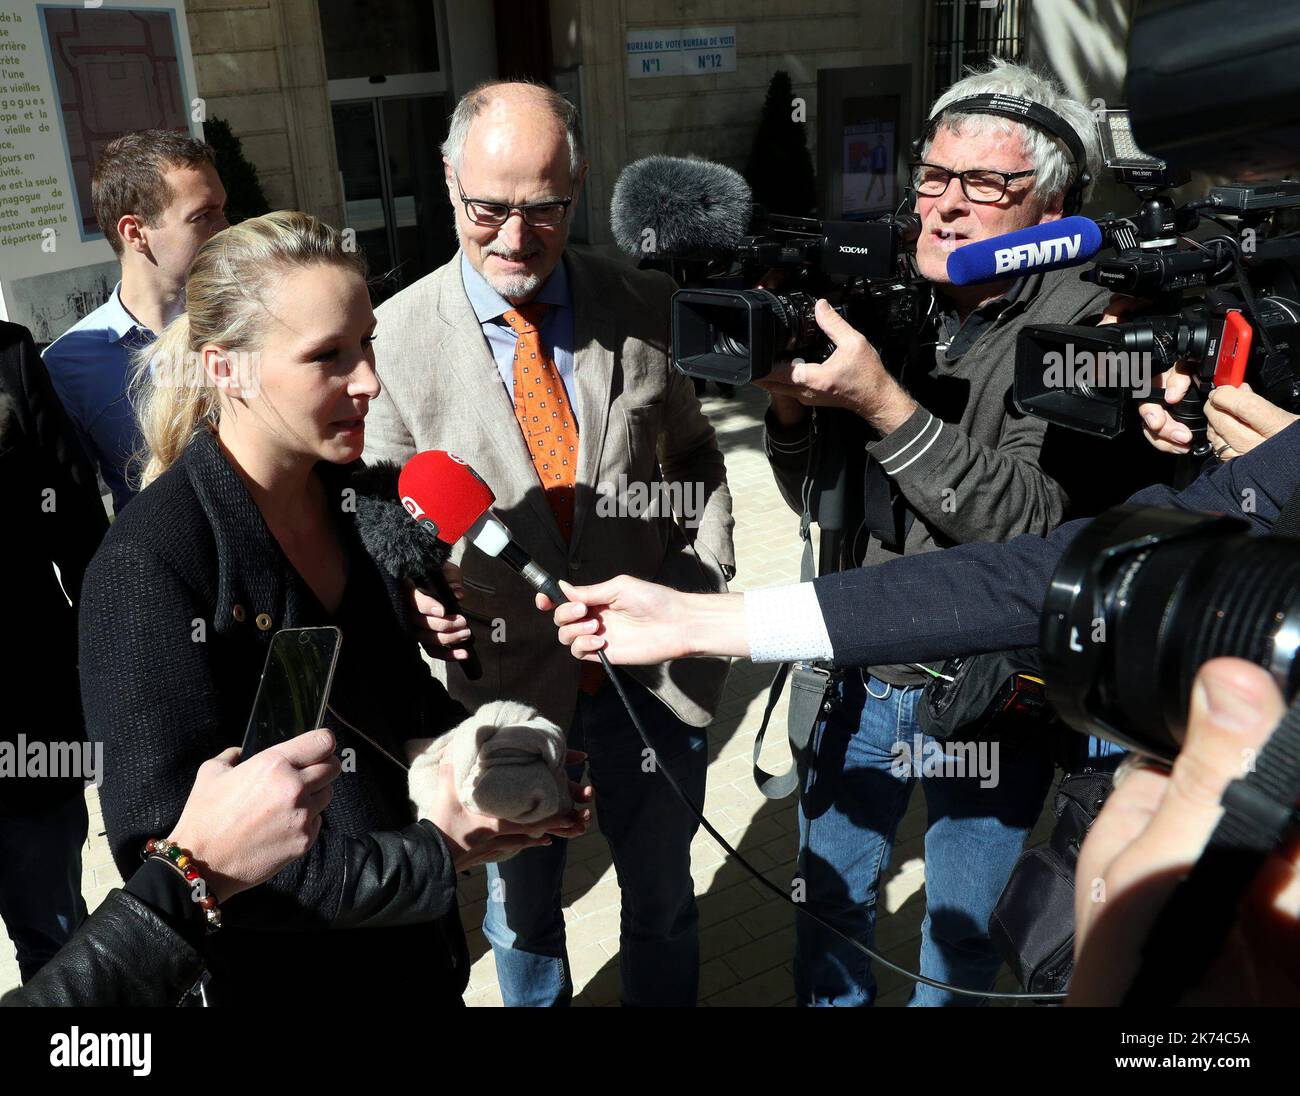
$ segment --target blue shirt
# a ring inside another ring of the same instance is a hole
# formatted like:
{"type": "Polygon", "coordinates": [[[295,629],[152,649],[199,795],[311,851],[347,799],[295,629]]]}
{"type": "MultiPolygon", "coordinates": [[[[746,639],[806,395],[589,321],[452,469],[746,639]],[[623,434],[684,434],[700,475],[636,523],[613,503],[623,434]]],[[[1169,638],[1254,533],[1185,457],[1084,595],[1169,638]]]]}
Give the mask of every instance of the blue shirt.
{"type": "MultiPolygon", "coordinates": [[[[564,262],[561,260],[533,299],[533,303],[543,303],[549,306],[542,320],[540,334],[543,345],[549,349],[564,386],[573,413],[580,426],[582,412],[574,379],[574,322],[572,297],[564,262]]],[[[480,324],[507,393],[513,403],[513,363],[517,340],[516,334],[504,321],[504,313],[515,307],[501,296],[471,264],[462,251],[461,258],[462,281],[471,305],[480,324]]]]}
{"type": "Polygon", "coordinates": [[[46,348],[42,356],[59,399],[76,429],[87,454],[91,457],[113,495],[114,511],[118,514],[136,492],[128,481],[128,466],[144,444],[136,417],[127,395],[132,370],[131,357],[133,350],[152,344],[157,335],[136,321],[120,301],[120,282],[104,305],[87,315],[46,348]]]}

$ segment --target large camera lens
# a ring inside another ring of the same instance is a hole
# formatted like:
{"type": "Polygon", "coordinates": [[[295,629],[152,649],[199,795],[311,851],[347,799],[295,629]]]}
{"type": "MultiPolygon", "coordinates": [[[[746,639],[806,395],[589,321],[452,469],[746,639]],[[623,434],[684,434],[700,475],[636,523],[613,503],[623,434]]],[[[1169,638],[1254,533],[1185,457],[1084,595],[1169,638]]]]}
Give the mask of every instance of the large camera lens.
{"type": "Polygon", "coordinates": [[[775,321],[775,340],[779,356],[788,357],[822,356],[816,353],[826,341],[815,320],[815,298],[804,292],[774,293],[772,304],[775,321]]]}
{"type": "Polygon", "coordinates": [[[716,317],[711,329],[714,336],[712,350],[714,354],[747,362],[750,358],[749,336],[743,315],[732,312],[720,312],[716,317]]]}
{"type": "Polygon", "coordinates": [[[767,376],[777,358],[820,355],[827,343],[815,320],[815,298],[804,292],[780,293],[762,289],[737,290],[731,289],[677,290],[672,299],[673,361],[678,370],[689,376],[737,386],[767,376]]]}
{"type": "Polygon", "coordinates": [[[770,369],[773,354],[774,320],[770,293],[764,290],[684,289],[674,293],[671,304],[672,362],[685,376],[738,386],[762,376],[770,369]]]}
{"type": "Polygon", "coordinates": [[[1074,728],[1168,760],[1176,756],[1184,738],[1192,682],[1202,663],[1219,656],[1236,656],[1253,662],[1272,672],[1289,703],[1300,686],[1300,540],[1247,535],[1243,521],[1188,512],[1123,505],[1101,515],[1078,536],[1062,558],[1052,582],[1042,619],[1041,648],[1049,698],[1059,715],[1074,728]]]}

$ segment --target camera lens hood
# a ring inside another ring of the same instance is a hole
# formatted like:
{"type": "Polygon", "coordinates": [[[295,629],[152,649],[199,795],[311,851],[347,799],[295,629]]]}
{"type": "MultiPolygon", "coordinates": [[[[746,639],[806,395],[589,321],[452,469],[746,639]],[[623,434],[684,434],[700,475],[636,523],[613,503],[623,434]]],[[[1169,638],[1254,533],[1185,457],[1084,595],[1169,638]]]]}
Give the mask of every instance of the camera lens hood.
{"type": "Polygon", "coordinates": [[[1182,510],[1125,505],[1104,512],[1079,534],[1061,558],[1049,588],[1041,621],[1040,646],[1049,700],[1062,719],[1082,733],[1095,734],[1130,748],[1169,759],[1178,752],[1179,738],[1170,728],[1167,695],[1159,680],[1160,641],[1182,584],[1208,544],[1243,533],[1248,525],[1241,519],[1182,510]],[[1169,565],[1142,574],[1157,554],[1169,565]],[[1132,711],[1134,699],[1146,710],[1132,711]]]}

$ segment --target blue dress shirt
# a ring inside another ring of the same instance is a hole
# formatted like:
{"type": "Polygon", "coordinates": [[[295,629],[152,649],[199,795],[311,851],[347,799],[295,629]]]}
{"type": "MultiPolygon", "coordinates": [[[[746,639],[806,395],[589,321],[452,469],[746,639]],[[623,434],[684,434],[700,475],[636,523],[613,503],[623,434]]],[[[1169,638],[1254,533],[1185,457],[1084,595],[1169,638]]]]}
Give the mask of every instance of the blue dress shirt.
{"type": "Polygon", "coordinates": [[[74,425],[88,456],[92,459],[113,496],[114,511],[118,514],[136,493],[128,478],[129,464],[144,444],[127,392],[132,372],[131,356],[134,350],[151,345],[157,335],[136,321],[121,302],[119,283],[105,304],[85,317],[47,347],[42,356],[59,399],[74,425]]]}
{"type": "MultiPolygon", "coordinates": [[[[574,322],[572,297],[565,265],[561,260],[533,299],[533,303],[543,303],[549,306],[542,320],[540,334],[544,346],[548,347],[565,388],[571,408],[581,429],[582,412],[574,379],[574,322]]],[[[472,308],[479,322],[508,395],[513,403],[513,363],[517,339],[514,331],[505,323],[504,314],[514,306],[500,295],[472,265],[462,251],[461,256],[462,281],[472,308]]]]}

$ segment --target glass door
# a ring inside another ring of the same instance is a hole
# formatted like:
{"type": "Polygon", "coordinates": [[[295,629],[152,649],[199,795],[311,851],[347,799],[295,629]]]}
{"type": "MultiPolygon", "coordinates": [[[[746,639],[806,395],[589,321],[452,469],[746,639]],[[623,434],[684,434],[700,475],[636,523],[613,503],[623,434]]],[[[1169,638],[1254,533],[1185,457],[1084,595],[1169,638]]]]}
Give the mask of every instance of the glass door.
{"type": "Polygon", "coordinates": [[[452,105],[445,62],[445,36],[441,5],[426,0],[321,0],[320,7],[333,123],[345,205],[346,227],[353,228],[369,260],[376,299],[383,299],[443,264],[456,249],[452,214],[446,195],[440,151],[452,105]]]}
{"type": "Polygon", "coordinates": [[[389,233],[388,200],[386,190],[375,100],[332,104],[332,111],[337,153],[344,197],[346,226],[356,232],[357,242],[367,256],[371,274],[375,279],[384,278],[394,266],[395,249],[389,233]]]}

